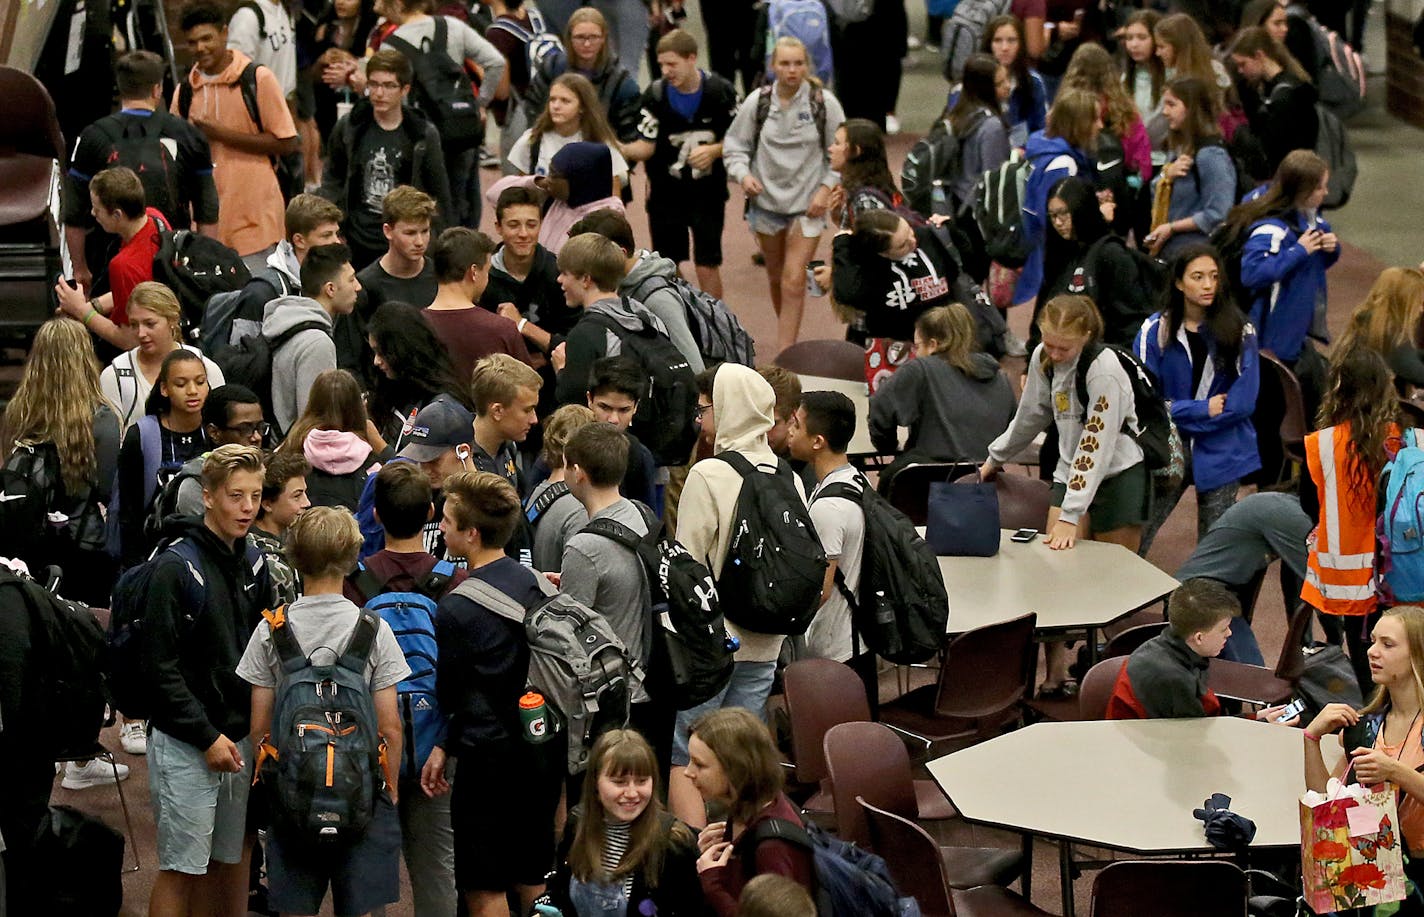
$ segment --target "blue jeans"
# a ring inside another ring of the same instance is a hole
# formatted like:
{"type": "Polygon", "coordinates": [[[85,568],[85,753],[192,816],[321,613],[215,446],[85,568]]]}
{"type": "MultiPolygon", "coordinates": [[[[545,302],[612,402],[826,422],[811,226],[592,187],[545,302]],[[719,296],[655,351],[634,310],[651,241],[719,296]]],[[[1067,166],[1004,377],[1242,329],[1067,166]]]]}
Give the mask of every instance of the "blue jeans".
{"type": "Polygon", "coordinates": [[[677,714],[672,755],[672,763],[675,768],[686,766],[689,760],[688,741],[692,727],[704,714],[727,707],[743,707],[762,717],[774,678],[776,662],[736,662],[729,683],[715,696],[702,704],[677,714]]]}

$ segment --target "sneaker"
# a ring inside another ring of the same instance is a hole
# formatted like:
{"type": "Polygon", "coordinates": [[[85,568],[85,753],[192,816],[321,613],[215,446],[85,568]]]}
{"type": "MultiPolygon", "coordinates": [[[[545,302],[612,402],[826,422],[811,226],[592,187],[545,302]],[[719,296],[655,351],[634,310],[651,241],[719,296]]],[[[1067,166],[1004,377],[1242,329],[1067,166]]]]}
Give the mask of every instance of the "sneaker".
{"type": "Polygon", "coordinates": [[[939,55],[941,52],[941,48],[938,44],[932,43],[928,43],[924,45],[924,50],[929,53],[935,55],[939,55]]]}
{"type": "Polygon", "coordinates": [[[889,135],[894,135],[900,133],[901,129],[901,123],[897,116],[893,113],[888,113],[885,118],[886,132],[889,135]]]}
{"type": "Polygon", "coordinates": [[[1005,331],[1001,337],[1000,344],[1006,357],[1023,357],[1027,356],[1027,350],[1025,342],[1011,331],[1005,331]]]}
{"type": "Polygon", "coordinates": [[[502,165],[499,155],[486,148],[481,148],[479,155],[479,164],[481,168],[498,168],[502,165]]]}
{"type": "Polygon", "coordinates": [[[123,764],[112,765],[107,761],[95,758],[83,763],[67,762],[64,769],[64,776],[61,782],[62,788],[70,790],[81,790],[111,784],[115,781],[115,767],[118,780],[128,779],[130,768],[123,764]]]}
{"type": "Polygon", "coordinates": [[[911,35],[907,37],[907,47],[911,50],[919,50],[923,45],[923,41],[915,35],[911,35]]]}
{"type": "Polygon", "coordinates": [[[125,752],[132,755],[146,755],[146,723],[142,720],[125,720],[120,729],[120,744],[125,752]]]}

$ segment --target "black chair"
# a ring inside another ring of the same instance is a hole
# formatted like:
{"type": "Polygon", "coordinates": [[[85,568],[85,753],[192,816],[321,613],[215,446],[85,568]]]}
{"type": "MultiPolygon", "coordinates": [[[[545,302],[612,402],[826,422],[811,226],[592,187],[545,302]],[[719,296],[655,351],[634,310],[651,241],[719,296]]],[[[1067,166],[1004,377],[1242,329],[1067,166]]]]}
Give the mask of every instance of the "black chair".
{"type": "Polygon", "coordinates": [[[916,525],[926,525],[928,500],[931,484],[953,481],[977,474],[978,466],[967,463],[915,463],[906,465],[898,470],[890,480],[887,497],[888,501],[907,516],[916,525]]]}
{"type": "Polygon", "coordinates": [[[1095,877],[1092,892],[1091,917],[1140,917],[1149,913],[1154,917],[1227,917],[1247,914],[1248,883],[1245,873],[1233,863],[1222,860],[1195,860],[1191,861],[1117,861],[1107,866],[1095,877]]]}

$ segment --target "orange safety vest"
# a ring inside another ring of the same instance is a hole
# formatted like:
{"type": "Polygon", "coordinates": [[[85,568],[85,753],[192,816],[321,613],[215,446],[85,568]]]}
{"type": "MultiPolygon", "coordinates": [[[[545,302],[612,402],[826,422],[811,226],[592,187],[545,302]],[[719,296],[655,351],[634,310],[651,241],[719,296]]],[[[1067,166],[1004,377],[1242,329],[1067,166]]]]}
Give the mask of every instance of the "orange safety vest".
{"type": "MultiPolygon", "coordinates": [[[[1318,489],[1320,512],[1319,523],[1310,536],[1306,578],[1300,597],[1313,607],[1332,615],[1366,615],[1376,610],[1378,598],[1375,582],[1376,518],[1376,489],[1374,480],[1369,482],[1367,489],[1353,486],[1353,467],[1357,460],[1349,454],[1349,424],[1345,423],[1311,433],[1305,439],[1305,453],[1310,474],[1318,489]]],[[[1392,427],[1390,437],[1398,437],[1398,430],[1392,427]]]]}

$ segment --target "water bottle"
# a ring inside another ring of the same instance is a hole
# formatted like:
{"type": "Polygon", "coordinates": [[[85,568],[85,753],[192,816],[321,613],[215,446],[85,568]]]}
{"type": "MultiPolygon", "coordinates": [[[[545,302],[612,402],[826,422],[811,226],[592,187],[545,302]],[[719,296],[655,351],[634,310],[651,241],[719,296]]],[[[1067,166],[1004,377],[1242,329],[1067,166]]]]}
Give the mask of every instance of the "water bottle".
{"type": "Polygon", "coordinates": [[[521,696],[519,703],[521,723],[525,740],[533,744],[542,744],[550,739],[554,731],[551,727],[550,717],[547,705],[543,696],[536,692],[530,691],[521,696]]]}

